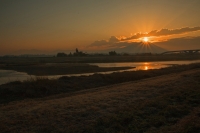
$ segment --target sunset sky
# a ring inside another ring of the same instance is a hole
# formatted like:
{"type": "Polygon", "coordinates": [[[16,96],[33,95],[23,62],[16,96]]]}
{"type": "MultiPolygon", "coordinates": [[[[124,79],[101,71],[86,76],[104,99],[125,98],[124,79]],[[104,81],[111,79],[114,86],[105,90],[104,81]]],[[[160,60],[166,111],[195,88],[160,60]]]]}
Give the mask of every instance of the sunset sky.
{"type": "Polygon", "coordinates": [[[200,0],[0,0],[0,55],[16,53],[16,51],[37,50],[45,51],[68,50],[74,49],[77,47],[83,50],[96,51],[113,47],[117,48],[131,44],[142,43],[144,37],[148,37],[148,42],[154,44],[167,50],[200,49],[200,0]]]}

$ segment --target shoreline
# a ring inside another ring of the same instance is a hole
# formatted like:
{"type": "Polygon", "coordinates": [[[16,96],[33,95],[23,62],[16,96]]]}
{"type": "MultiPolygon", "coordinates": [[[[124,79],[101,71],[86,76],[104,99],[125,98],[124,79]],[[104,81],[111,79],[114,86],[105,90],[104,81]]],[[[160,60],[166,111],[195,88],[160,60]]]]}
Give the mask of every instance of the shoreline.
{"type": "Polygon", "coordinates": [[[19,72],[24,72],[28,74],[29,75],[42,76],[46,76],[46,75],[50,76],[57,75],[78,74],[85,73],[106,72],[113,71],[125,70],[134,68],[136,67],[99,67],[94,65],[90,65],[85,63],[68,63],[66,64],[18,64],[2,65],[1,64],[0,69],[5,70],[13,70],[19,72]]]}
{"type": "MultiPolygon", "coordinates": [[[[120,65],[117,67],[102,65],[100,64],[108,64],[106,63],[62,63],[30,63],[26,62],[14,63],[0,64],[0,69],[3,70],[13,70],[19,72],[24,72],[28,74],[28,75],[39,76],[50,76],[59,75],[76,74],[95,73],[101,72],[120,71],[125,71],[129,69],[133,69],[136,68],[137,70],[137,63],[144,63],[145,65],[145,62],[139,61],[141,62],[110,62],[110,64],[114,63],[119,64],[121,63],[124,64],[128,64],[123,66],[120,65]],[[129,63],[131,63],[135,64],[135,66],[129,65],[129,63]]],[[[179,61],[170,60],[172,61],[149,61],[150,63],[159,62],[157,63],[161,62],[164,64],[159,64],[164,66],[171,65],[179,65],[179,63],[177,64],[171,64],[169,63],[176,62],[186,62],[188,61],[192,63],[198,63],[198,61],[200,62],[200,60],[177,60],[179,61]],[[165,62],[170,62],[167,64],[165,64],[165,62]]],[[[151,65],[150,68],[151,70],[151,65]]]]}
{"type": "Polygon", "coordinates": [[[57,79],[50,79],[43,77],[39,77],[31,78],[22,82],[20,81],[16,81],[5,84],[0,85],[0,103],[9,103],[7,102],[22,100],[28,98],[39,98],[46,97],[63,93],[69,93],[78,91],[83,90],[104,86],[116,84],[120,83],[134,81],[149,78],[163,75],[167,74],[180,72],[198,68],[200,68],[200,63],[195,63],[197,64],[183,65],[177,65],[165,68],[148,70],[148,71],[143,70],[133,71],[116,72],[109,74],[95,74],[88,76],[70,76],[72,77],[67,76],[63,76],[57,79]]]}

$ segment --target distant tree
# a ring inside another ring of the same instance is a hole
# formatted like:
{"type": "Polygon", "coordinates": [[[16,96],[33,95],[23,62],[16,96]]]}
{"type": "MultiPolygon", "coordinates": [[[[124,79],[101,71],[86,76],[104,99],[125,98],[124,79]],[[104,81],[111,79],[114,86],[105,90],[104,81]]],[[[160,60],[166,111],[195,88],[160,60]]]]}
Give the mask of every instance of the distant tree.
{"type": "Polygon", "coordinates": [[[123,53],[123,56],[129,56],[129,54],[127,53],[123,53]]]}
{"type": "Polygon", "coordinates": [[[77,47],[75,53],[72,54],[75,56],[86,56],[88,54],[81,52],[83,51],[79,51],[77,47]]]}
{"type": "Polygon", "coordinates": [[[113,55],[111,56],[116,55],[118,54],[114,51],[110,51],[109,54],[109,55],[113,55]]]}
{"type": "Polygon", "coordinates": [[[66,57],[67,55],[68,54],[62,53],[57,53],[57,57],[66,57]]]}
{"type": "Polygon", "coordinates": [[[72,54],[71,51],[68,56],[70,56],[71,58],[72,54]]]}
{"type": "Polygon", "coordinates": [[[76,47],[76,53],[79,53],[78,49],[76,47]]]}

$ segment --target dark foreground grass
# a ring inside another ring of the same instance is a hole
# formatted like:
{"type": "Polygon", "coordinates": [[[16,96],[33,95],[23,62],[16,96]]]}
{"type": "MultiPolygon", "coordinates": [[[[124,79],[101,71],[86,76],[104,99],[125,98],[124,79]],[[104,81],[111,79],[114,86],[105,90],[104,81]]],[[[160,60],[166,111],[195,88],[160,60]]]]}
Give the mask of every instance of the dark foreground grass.
{"type": "Polygon", "coordinates": [[[179,86],[175,87],[175,90],[167,90],[171,92],[166,92],[161,95],[156,96],[152,98],[144,99],[141,100],[132,105],[130,104],[121,108],[117,108],[114,113],[110,114],[111,115],[104,116],[97,120],[97,122],[94,127],[95,130],[89,130],[86,132],[110,133],[120,132],[127,133],[145,133],[143,132],[152,133],[199,133],[200,131],[200,76],[196,80],[198,83],[194,85],[188,84],[184,84],[184,86],[179,86]]]}
{"type": "Polygon", "coordinates": [[[12,101],[21,100],[28,98],[39,98],[57,94],[74,92],[77,91],[93,88],[98,87],[115,84],[125,82],[139,80],[152,77],[173,73],[189,70],[193,69],[200,68],[200,64],[192,64],[188,65],[179,65],[167,68],[160,69],[156,70],[141,71],[123,72],[118,72],[110,74],[95,74],[90,76],[70,77],[65,76],[55,80],[44,78],[36,77],[38,78],[32,78],[26,81],[22,82],[19,81],[13,82],[3,85],[0,86],[0,103],[7,103],[12,101]]]}

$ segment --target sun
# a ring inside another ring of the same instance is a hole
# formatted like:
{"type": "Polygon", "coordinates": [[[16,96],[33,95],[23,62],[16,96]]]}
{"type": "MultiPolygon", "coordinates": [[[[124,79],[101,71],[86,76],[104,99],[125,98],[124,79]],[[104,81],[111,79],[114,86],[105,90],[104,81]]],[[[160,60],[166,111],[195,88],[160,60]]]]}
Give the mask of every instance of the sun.
{"type": "Polygon", "coordinates": [[[144,41],[142,42],[148,43],[149,42],[149,38],[148,37],[144,37],[142,40],[144,41]]]}

